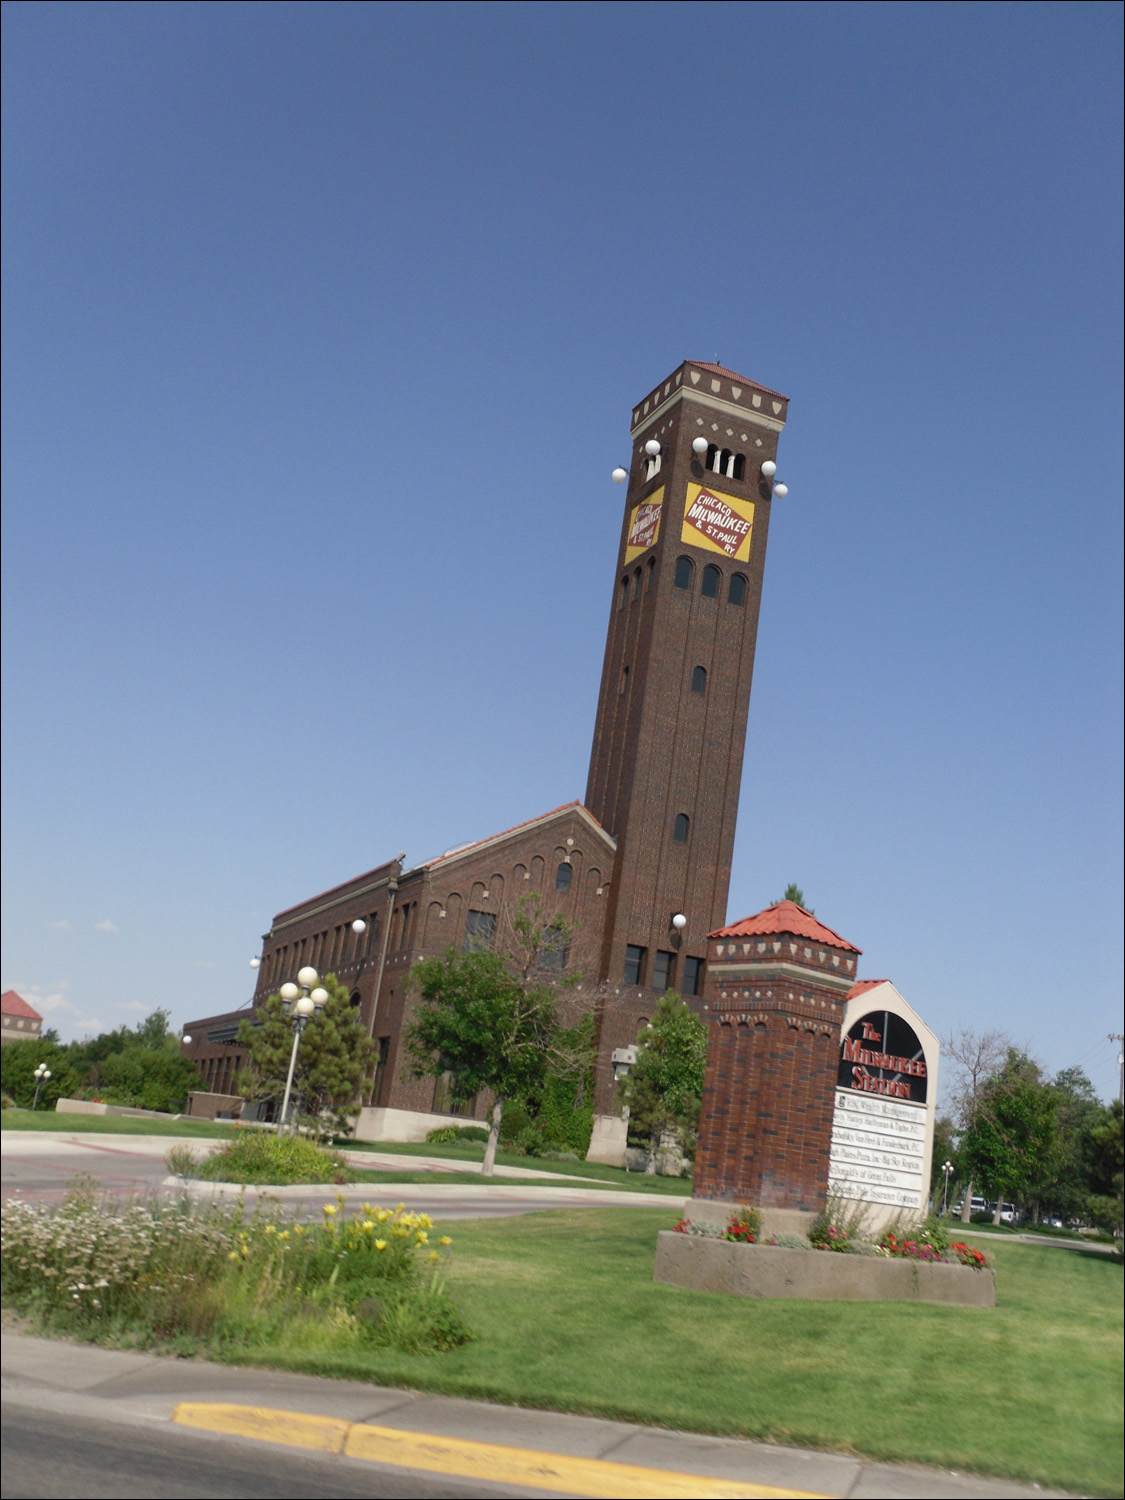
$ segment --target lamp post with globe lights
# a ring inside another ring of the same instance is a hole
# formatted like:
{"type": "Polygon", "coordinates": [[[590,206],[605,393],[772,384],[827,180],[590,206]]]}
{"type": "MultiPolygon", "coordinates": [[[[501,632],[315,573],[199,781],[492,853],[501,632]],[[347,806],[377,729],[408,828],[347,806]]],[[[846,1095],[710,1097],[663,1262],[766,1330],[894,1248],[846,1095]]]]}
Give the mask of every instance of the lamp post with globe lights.
{"type": "Polygon", "coordinates": [[[33,1103],[33,1111],[37,1109],[38,1099],[42,1084],[51,1078],[51,1071],[42,1061],[36,1068],[32,1074],[36,1081],[33,1103]]]}
{"type": "Polygon", "coordinates": [[[293,1029],[294,1037],[278,1131],[279,1135],[284,1133],[301,1035],[310,1019],[319,1014],[329,997],[327,992],[319,983],[319,975],[315,968],[306,965],[297,973],[296,983],[289,981],[281,986],[279,992],[285,1014],[293,1029]]]}
{"type": "Polygon", "coordinates": [[[941,1170],[944,1177],[943,1212],[943,1217],[948,1211],[948,1201],[950,1177],[954,1170],[953,1163],[947,1159],[942,1165],[941,1170]]]}

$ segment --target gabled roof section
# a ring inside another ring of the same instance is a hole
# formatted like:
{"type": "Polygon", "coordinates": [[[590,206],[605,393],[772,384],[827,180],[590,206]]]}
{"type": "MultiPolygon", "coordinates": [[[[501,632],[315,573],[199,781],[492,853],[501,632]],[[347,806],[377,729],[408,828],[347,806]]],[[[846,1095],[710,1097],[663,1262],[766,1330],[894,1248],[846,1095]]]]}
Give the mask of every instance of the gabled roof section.
{"type": "Polygon", "coordinates": [[[890,982],[885,979],[868,979],[857,983],[847,993],[846,1000],[851,1000],[868,991],[890,982]]]}
{"type": "Polygon", "coordinates": [[[788,401],[788,397],[734,371],[713,362],[690,360],[690,364],[713,375],[724,377],[767,394],[788,401]]]}
{"type": "Polygon", "coordinates": [[[36,1011],[14,990],[9,990],[0,995],[0,1014],[35,1020],[42,1022],[43,1017],[36,1011]]]}
{"type": "Polygon", "coordinates": [[[707,936],[721,939],[742,937],[786,934],[825,944],[857,954],[863,952],[820,922],[811,914],[792,901],[782,900],[739,922],[712,932],[707,936]]]}
{"type": "Polygon", "coordinates": [[[616,849],[616,841],[580,801],[576,800],[537,817],[525,821],[499,833],[451,850],[430,861],[423,868],[431,869],[478,852],[487,846],[499,843],[518,833],[540,827],[567,814],[577,813],[590,824],[591,830],[611,849],[616,849]]]}

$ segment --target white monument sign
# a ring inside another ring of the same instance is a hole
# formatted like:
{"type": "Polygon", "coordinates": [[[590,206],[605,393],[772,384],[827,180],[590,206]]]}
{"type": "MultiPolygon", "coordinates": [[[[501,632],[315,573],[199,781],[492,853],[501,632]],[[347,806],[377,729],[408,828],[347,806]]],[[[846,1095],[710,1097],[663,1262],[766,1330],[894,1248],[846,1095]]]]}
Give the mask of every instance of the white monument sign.
{"type": "Polygon", "coordinates": [[[928,1202],[939,1052],[938,1041],[889,981],[869,981],[855,986],[849,995],[843,1023],[830,1156],[829,1188],[847,1200],[882,1206],[881,1219],[891,1218],[896,1211],[925,1212],[928,1202]]]}

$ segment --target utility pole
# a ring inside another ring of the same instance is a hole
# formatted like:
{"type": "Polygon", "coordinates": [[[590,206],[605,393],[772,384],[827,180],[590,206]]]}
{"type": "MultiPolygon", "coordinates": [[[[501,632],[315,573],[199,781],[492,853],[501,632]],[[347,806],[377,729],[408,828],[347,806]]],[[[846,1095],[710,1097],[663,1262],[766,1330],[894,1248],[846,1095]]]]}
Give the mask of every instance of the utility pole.
{"type": "Polygon", "coordinates": [[[1119,1043],[1118,1059],[1119,1077],[1119,1087],[1118,1100],[1125,1103],[1125,1051],[1122,1046],[1125,1042],[1125,1034],[1108,1034],[1108,1040],[1119,1043]]]}

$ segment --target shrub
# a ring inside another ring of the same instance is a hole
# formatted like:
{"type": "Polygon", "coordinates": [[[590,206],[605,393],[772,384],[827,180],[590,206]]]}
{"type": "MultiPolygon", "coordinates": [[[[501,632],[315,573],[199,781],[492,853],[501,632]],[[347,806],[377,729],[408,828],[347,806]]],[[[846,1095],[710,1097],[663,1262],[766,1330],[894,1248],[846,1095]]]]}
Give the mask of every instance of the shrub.
{"type": "Polygon", "coordinates": [[[340,1153],[322,1148],[299,1136],[278,1136],[262,1132],[250,1132],[218,1147],[203,1162],[197,1175],[208,1180],[242,1183],[283,1184],[317,1184],[347,1182],[354,1176],[340,1153]]]}
{"type": "Polygon", "coordinates": [[[181,1143],[169,1148],[164,1158],[165,1163],[170,1173],[185,1179],[198,1175],[199,1169],[199,1160],[194,1149],[181,1143]]]}
{"type": "Polygon", "coordinates": [[[459,1139],[459,1132],[457,1127],[451,1126],[445,1126],[432,1129],[425,1135],[425,1142],[429,1144],[447,1144],[455,1142],[459,1139]]]}
{"type": "Polygon", "coordinates": [[[198,1208],[189,1202],[98,1203],[89,1183],[77,1183],[60,1208],[6,1200],[2,1210],[2,1258],[5,1299],[48,1325],[97,1337],[131,1336],[133,1342],[173,1341],[180,1352],[191,1352],[194,1340],[220,1347],[344,1349],[372,1341],[411,1352],[453,1348],[472,1336],[437,1276],[436,1267],[449,1238],[430,1244],[431,1221],[425,1216],[366,1204],[358,1218],[344,1220],[330,1204],[320,1225],[307,1226],[286,1221],[274,1205],[247,1218],[242,1204],[198,1208]]]}
{"type": "Polygon", "coordinates": [[[533,1126],[528,1126],[521,1130],[513,1143],[513,1148],[517,1153],[530,1157],[541,1157],[547,1147],[547,1143],[541,1132],[533,1126]]]}
{"type": "Polygon", "coordinates": [[[485,1127],[475,1125],[458,1127],[456,1131],[456,1138],[460,1141],[479,1142],[483,1143],[487,1142],[489,1133],[485,1127]]]}

